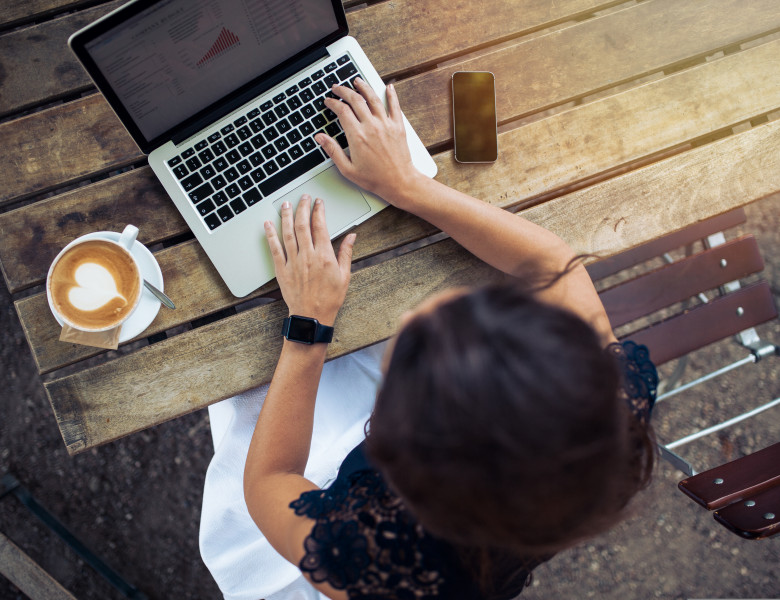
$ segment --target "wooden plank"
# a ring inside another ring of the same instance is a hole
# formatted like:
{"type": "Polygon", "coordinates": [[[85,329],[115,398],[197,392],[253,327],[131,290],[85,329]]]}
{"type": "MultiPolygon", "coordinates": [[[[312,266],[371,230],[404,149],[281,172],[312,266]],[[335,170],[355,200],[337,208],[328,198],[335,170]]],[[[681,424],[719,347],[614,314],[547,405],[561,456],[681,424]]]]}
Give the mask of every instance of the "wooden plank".
{"type": "Polygon", "coordinates": [[[384,77],[390,78],[398,76],[409,69],[438,64],[454,57],[514,37],[518,37],[569,20],[576,20],[596,11],[618,4],[622,1],[586,0],[569,0],[551,3],[547,0],[528,0],[509,2],[498,0],[484,0],[478,3],[471,0],[394,0],[373,5],[360,12],[347,14],[350,32],[368,52],[370,58],[384,77]],[[443,36],[441,18],[431,18],[435,14],[445,14],[447,34],[443,36]],[[413,61],[410,53],[416,56],[413,61]]]}
{"type": "MultiPolygon", "coordinates": [[[[561,187],[609,168],[613,161],[630,160],[711,129],[719,118],[710,111],[696,106],[724,105],[724,118],[739,120],[771,101],[772,96],[762,93],[762,71],[749,69],[765,62],[746,52],[674,76],[552,117],[501,135],[502,145],[513,148],[514,157],[488,167],[455,163],[450,152],[436,156],[440,171],[437,178],[447,184],[506,208],[550,189],[561,187]],[[653,106],[668,106],[669,112],[653,110],[640,129],[654,134],[632,135],[637,108],[649,100],[653,106]],[[733,79],[741,81],[740,66],[752,73],[748,81],[755,82],[755,94],[741,94],[733,79]],[[707,92],[708,104],[689,93],[693,84],[701,84],[707,92]],[[669,118],[677,112],[691,117],[682,123],[669,118]],[[743,104],[728,100],[734,93],[745,99],[743,104]],[[518,172],[526,172],[526,179],[516,177],[518,172]]],[[[173,313],[162,311],[145,335],[159,332],[238,303],[228,292],[200,251],[190,247],[192,243],[181,249],[181,258],[177,258],[175,248],[160,257],[167,288],[175,299],[180,290],[200,289],[198,306],[202,314],[193,314],[182,306],[173,313]]],[[[60,344],[45,298],[32,296],[16,304],[40,371],[47,372],[91,355],[97,351],[60,344]]],[[[354,258],[359,259],[384,249],[417,239],[435,231],[430,225],[406,213],[390,209],[359,226],[354,258]]],[[[25,248],[27,230],[20,219],[0,219],[0,227],[16,228],[18,248],[25,248]]],[[[116,224],[111,227],[98,227],[96,222],[78,226],[84,233],[96,229],[119,229],[116,224]]],[[[770,55],[780,47],[779,42],[753,49],[770,55]]],[[[51,260],[48,256],[38,263],[39,278],[43,277],[51,260]]],[[[15,255],[17,246],[12,245],[0,253],[5,265],[6,257],[15,255]]],[[[34,261],[35,245],[21,256],[34,261]]],[[[771,192],[761,188],[760,194],[748,197],[754,199],[771,192]]],[[[666,209],[659,205],[657,215],[666,214],[666,209]]],[[[729,161],[729,149],[719,160],[729,161]]],[[[660,228],[651,238],[667,232],[660,228]]],[[[267,286],[254,296],[269,290],[267,286]]]]}
{"type": "Polygon", "coordinates": [[[34,20],[45,19],[51,15],[70,10],[75,9],[83,5],[94,4],[94,0],[4,0],[3,5],[3,9],[0,13],[0,27],[4,28],[17,25],[34,20]]]}
{"type": "Polygon", "coordinates": [[[74,32],[122,4],[126,0],[118,0],[111,3],[58,18],[48,22],[9,33],[0,37],[0,72],[5,74],[0,80],[0,117],[23,110],[34,105],[53,101],[92,87],[92,81],[67,47],[67,39],[74,32]]]}
{"type": "Polygon", "coordinates": [[[750,328],[778,317],[769,283],[761,281],[702,305],[626,336],[638,344],[646,345],[650,352],[650,357],[656,365],[660,365],[750,328]],[[745,313],[739,314],[740,309],[745,313]]]}
{"type": "Polygon", "coordinates": [[[96,174],[125,166],[141,160],[143,155],[100,95],[95,95],[0,124],[0,139],[4,140],[0,159],[0,180],[4,184],[0,193],[0,207],[12,200],[65,185],[96,174]]]}
{"type": "MultiPolygon", "coordinates": [[[[780,66],[780,39],[571,110],[500,134],[501,157],[493,166],[456,164],[449,152],[435,156],[439,171],[437,180],[505,208],[553,190],[564,188],[613,168],[665,150],[761,114],[780,104],[780,85],[774,75],[780,66]]],[[[12,292],[41,282],[55,253],[38,251],[38,238],[29,237],[30,223],[42,225],[53,250],[76,236],[95,230],[116,229],[114,194],[122,194],[128,205],[139,205],[144,223],[151,214],[171,215],[171,205],[161,188],[148,183],[149,171],[145,168],[122,176],[125,189],[109,187],[111,180],[97,184],[101,192],[91,186],[73,192],[60,210],[57,199],[49,200],[46,208],[27,219],[22,212],[0,215],[0,259],[12,292]],[[67,230],[58,235],[62,213],[70,215],[77,206],[81,207],[67,230]]],[[[359,227],[355,256],[360,258],[413,241],[435,231],[427,224],[401,211],[388,210],[359,227]]],[[[182,221],[177,220],[181,228],[170,233],[187,231],[182,221]]]]}
{"type": "MultiPolygon", "coordinates": [[[[703,19],[692,3],[678,3],[671,0],[651,0],[640,5],[496,52],[483,59],[459,64],[457,68],[494,68],[501,70],[498,85],[501,120],[508,120],[558,104],[577,96],[668,65],[670,61],[706,54],[714,49],[758,34],[780,24],[778,11],[765,12],[769,0],[757,0],[747,9],[735,0],[713,0],[703,19]],[[675,26],[663,36],[658,36],[659,19],[675,22],[675,26]],[[570,48],[590,48],[581,55],[569,56],[570,48]],[[613,35],[618,38],[613,45],[604,41],[613,35]],[[610,27],[620,28],[618,35],[610,27]],[[688,35],[693,29],[698,35],[688,35]],[[527,64],[519,70],[518,64],[527,64]]],[[[42,171],[30,178],[24,161],[0,160],[0,179],[7,183],[0,192],[0,203],[50,189],[58,184],[112,169],[131,160],[141,160],[140,152],[131,159],[127,149],[134,146],[100,98],[85,98],[66,108],[58,118],[58,139],[69,142],[68,132],[83,132],[98,129],[116,134],[116,153],[106,153],[101,145],[93,143],[83,146],[76,166],[68,168],[52,153],[47,140],[40,141],[40,131],[20,132],[13,122],[0,126],[0,135],[16,142],[6,151],[11,152],[23,145],[29,162],[40,165],[53,158],[52,172],[42,171]]],[[[427,145],[448,140],[450,127],[449,78],[454,66],[400,82],[397,86],[408,116],[427,145]]]]}
{"type": "Polygon", "coordinates": [[[677,62],[703,56],[717,49],[780,27],[780,13],[774,0],[758,0],[746,4],[740,0],[711,0],[704,11],[699,3],[674,0],[650,0],[631,7],[526,41],[521,41],[495,52],[401,81],[396,86],[407,116],[426,145],[443,144],[451,139],[451,73],[460,70],[487,70],[495,73],[498,121],[506,122],[660,70],[677,62]]]}
{"type": "MultiPolygon", "coordinates": [[[[615,4],[621,0],[566,0],[550,6],[547,0],[526,0],[520,11],[517,4],[498,0],[482,3],[459,0],[456,7],[447,8],[454,21],[448,25],[450,36],[440,36],[440,22],[426,17],[433,8],[430,3],[403,0],[402,2],[382,3],[348,13],[349,32],[371,50],[372,59],[382,75],[389,78],[400,71],[420,68],[419,59],[425,56],[432,65],[454,55],[524,32],[548,26],[563,19],[577,18],[590,12],[615,4]],[[484,27],[473,28],[474,19],[490,14],[484,27]]],[[[66,42],[70,34],[126,1],[120,0],[89,10],[80,11],[43,24],[0,37],[0,71],[8,74],[0,89],[0,115],[15,112],[32,105],[71,95],[92,85],[91,80],[71,52],[67,51],[66,42]]]]}
{"type": "Polygon", "coordinates": [[[79,236],[94,231],[121,231],[126,224],[131,223],[140,226],[139,241],[147,245],[187,232],[187,225],[148,166],[147,166],[0,215],[0,257],[9,290],[13,293],[42,282],[54,257],[68,243],[79,236]]]}
{"type": "MultiPolygon", "coordinates": [[[[146,348],[122,358],[45,384],[69,453],[75,453],[207,405],[270,379],[281,347],[281,324],[288,311],[283,302],[277,302],[252,309],[146,348]],[[149,378],[140,386],[144,373],[153,373],[154,386],[149,386],[149,378]],[[230,347],[230,353],[213,352],[220,347],[230,347]]],[[[438,290],[472,283],[476,280],[492,280],[503,276],[479,261],[450,240],[354,273],[349,296],[336,323],[336,336],[329,348],[330,359],[391,336],[401,314],[438,290]],[[410,285],[398,285],[403,281],[414,282],[410,285]]]]}
{"type": "Polygon", "coordinates": [[[75,596],[71,594],[16,545],[0,532],[0,572],[24,593],[27,597],[39,600],[76,600],[75,596]]]}
{"type": "Polygon", "coordinates": [[[604,260],[600,260],[587,266],[588,275],[595,281],[613,275],[623,270],[661,256],[665,253],[703,239],[710,235],[735,227],[746,222],[746,215],[744,209],[740,208],[717,216],[674,233],[662,237],[604,260]]]}
{"type": "Polygon", "coordinates": [[[716,510],[761,492],[771,487],[780,486],[780,442],[760,450],[723,464],[678,482],[678,488],[698,504],[710,510],[716,510]],[[723,479],[721,483],[714,483],[717,478],[723,479]]]}
{"type": "Polygon", "coordinates": [[[756,240],[751,236],[745,236],[689,256],[602,291],[599,295],[609,317],[612,328],[616,328],[704,292],[763,270],[764,265],[756,240]]]}
{"type": "MultiPolygon", "coordinates": [[[[270,380],[280,343],[279,327],[286,313],[282,302],[249,310],[146,348],[109,363],[66,376],[45,384],[68,450],[74,453],[192,411],[270,380]],[[212,351],[218,347],[231,347],[229,358],[212,351]]],[[[775,151],[780,141],[780,122],[773,122],[524,211],[523,215],[561,235],[579,253],[614,253],[695,222],[738,207],[780,188],[780,158],[775,151]]],[[[398,316],[437,289],[494,278],[495,273],[449,240],[355,273],[329,356],[334,358],[392,335],[398,316]]]]}
{"type": "Polygon", "coordinates": [[[564,196],[555,200],[522,211],[522,215],[540,225],[557,233],[570,243],[577,253],[597,256],[604,258],[760,199],[780,190],[780,153],[776,152],[780,139],[780,121],[772,121],[739,134],[731,136],[564,196]]]}

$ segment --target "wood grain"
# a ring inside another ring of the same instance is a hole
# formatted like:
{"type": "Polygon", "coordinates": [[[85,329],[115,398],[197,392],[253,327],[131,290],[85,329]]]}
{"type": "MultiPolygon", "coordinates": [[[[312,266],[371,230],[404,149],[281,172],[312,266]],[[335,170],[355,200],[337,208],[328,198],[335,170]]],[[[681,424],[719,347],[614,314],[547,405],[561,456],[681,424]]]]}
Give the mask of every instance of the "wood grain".
{"type": "Polygon", "coordinates": [[[139,242],[149,245],[187,231],[186,224],[149,167],[144,167],[0,215],[0,257],[9,290],[13,293],[42,282],[45,278],[49,265],[56,255],[67,243],[80,236],[93,231],[121,231],[127,223],[140,225],[139,242]]]}
{"type": "Polygon", "coordinates": [[[1,124],[0,139],[4,140],[0,157],[0,179],[3,183],[0,193],[0,207],[12,200],[60,187],[90,176],[131,164],[144,158],[142,154],[101,96],[94,95],[1,124]]]}
{"type": "MultiPolygon", "coordinates": [[[[45,384],[69,453],[74,453],[202,407],[222,398],[233,395],[270,379],[281,345],[281,324],[288,311],[281,301],[253,309],[143,349],[122,359],[45,384]],[[230,348],[230,352],[214,352],[215,348],[230,348]]],[[[500,277],[499,273],[480,263],[450,240],[414,253],[357,272],[353,275],[350,295],[336,324],[336,337],[329,348],[329,359],[391,336],[400,315],[428,295],[440,289],[500,277]],[[406,278],[415,284],[407,286],[398,283],[406,278]]]]}
{"type": "Polygon", "coordinates": [[[8,538],[0,532],[0,572],[6,577],[27,596],[39,600],[76,600],[75,596],[71,594],[54,579],[42,568],[8,538]]]}
{"type": "MultiPolygon", "coordinates": [[[[501,160],[492,166],[456,164],[449,152],[436,156],[440,181],[492,203],[507,208],[545,192],[565,187],[581,180],[755,116],[780,103],[780,90],[771,74],[780,52],[779,40],[577,108],[500,135],[501,160]],[[733,97],[744,97],[744,102],[734,103],[733,97]],[[680,113],[688,117],[681,122],[676,118],[680,113]]],[[[167,289],[179,308],[174,312],[162,311],[144,335],[157,333],[246,300],[232,298],[195,240],[158,254],[167,289]],[[178,302],[179,298],[197,298],[197,310],[178,302]]],[[[58,330],[49,310],[43,293],[17,302],[17,309],[40,372],[44,373],[99,353],[94,349],[58,342],[58,330]]],[[[435,228],[405,212],[389,209],[357,228],[358,238],[354,256],[356,260],[416,240],[435,232],[435,228]]],[[[0,256],[7,272],[26,258],[35,261],[36,242],[26,240],[24,221],[12,215],[7,220],[0,216],[0,233],[6,226],[16,232],[7,247],[0,240],[0,256]]],[[[56,231],[62,226],[46,215],[45,207],[28,220],[30,224],[52,222],[46,229],[56,231]]],[[[95,229],[95,222],[85,225],[74,218],[74,225],[86,232],[95,229]]],[[[44,276],[50,259],[38,261],[40,277],[44,276]]],[[[251,296],[256,297],[276,288],[272,282],[251,296]]],[[[123,221],[115,222],[104,229],[119,230],[123,221]]],[[[109,195],[103,195],[101,203],[114,202],[109,195]]],[[[145,215],[155,212],[139,203],[145,215]]],[[[153,202],[159,199],[156,193],[148,193],[153,202]]],[[[78,205],[76,193],[69,201],[78,205]]],[[[46,252],[56,254],[56,245],[46,252]]]]}
{"type": "Polygon", "coordinates": [[[36,19],[43,19],[53,14],[67,10],[77,8],[80,6],[92,3],[92,0],[3,0],[3,9],[0,13],[0,27],[4,27],[36,19]]]}
{"type": "MultiPolygon", "coordinates": [[[[446,142],[450,136],[449,80],[452,71],[458,69],[490,69],[496,73],[500,120],[511,120],[546,108],[696,56],[703,56],[718,48],[753,37],[780,25],[780,13],[774,9],[773,0],[756,0],[746,6],[738,0],[712,0],[706,12],[698,10],[695,3],[681,3],[674,0],[649,0],[636,6],[503,49],[485,56],[399,82],[397,88],[409,120],[427,145],[446,142]]],[[[0,157],[0,179],[6,183],[0,193],[0,204],[117,167],[142,157],[101,97],[90,97],[53,110],[50,119],[56,122],[55,144],[78,148],[71,163],[53,151],[44,131],[20,129],[25,123],[18,121],[0,125],[0,136],[13,142],[0,157]],[[67,134],[77,132],[100,136],[98,141],[80,143],[67,134]],[[24,148],[23,159],[17,158],[20,146],[24,148]],[[36,170],[32,178],[28,161],[36,170]]],[[[427,60],[420,55],[414,63],[427,60]]]]}
{"type": "Polygon", "coordinates": [[[704,11],[698,3],[673,0],[650,0],[628,8],[526,41],[521,40],[503,49],[399,82],[396,87],[407,117],[427,146],[448,142],[451,137],[451,74],[460,70],[486,70],[495,73],[498,122],[507,122],[665,68],[669,65],[703,56],[717,49],[780,27],[780,14],[774,0],[759,0],[747,4],[739,0],[711,0],[704,11]]]}
{"type": "MultiPolygon", "coordinates": [[[[286,314],[284,304],[279,302],[246,311],[112,361],[45,384],[69,453],[75,453],[199,408],[269,380],[279,351],[281,321],[286,314]],[[230,347],[230,353],[214,353],[213,348],[230,347]]],[[[775,150],[780,139],[780,122],[773,122],[524,211],[522,215],[564,237],[576,251],[609,255],[758,199],[780,188],[780,157],[775,150]]],[[[328,353],[331,359],[383,339],[392,334],[399,315],[431,293],[447,287],[496,279],[497,273],[448,240],[355,273],[348,298],[337,323],[337,338],[328,353]]]]}
{"type": "Polygon", "coordinates": [[[67,46],[67,40],[71,34],[124,3],[124,0],[116,1],[90,9],[73,13],[42,24],[29,27],[0,36],[0,116],[18,112],[35,105],[53,101],[92,87],[92,81],[67,46]]]}
{"type": "MultiPolygon", "coordinates": [[[[772,75],[780,70],[780,39],[602,99],[501,134],[499,161],[491,166],[457,164],[447,152],[436,156],[440,181],[495,204],[508,207],[577,182],[734,125],[780,107],[780,81],[772,75]]],[[[41,282],[56,251],[77,236],[95,230],[118,230],[127,222],[142,223],[142,240],[147,244],[188,230],[150,171],[146,167],[4,215],[0,215],[0,259],[12,292],[41,282]]],[[[356,260],[414,241],[434,232],[433,228],[404,212],[388,210],[357,228],[356,260]]]]}
{"type": "Polygon", "coordinates": [[[409,69],[438,64],[458,55],[474,51],[500,41],[551,26],[562,21],[579,19],[586,15],[621,2],[599,0],[569,0],[554,2],[547,0],[528,0],[509,2],[498,0],[484,0],[478,3],[471,0],[394,0],[373,5],[360,12],[347,14],[351,34],[367,49],[370,58],[384,77],[397,77],[409,69]],[[446,15],[446,35],[442,35],[442,19],[439,15],[446,15]],[[418,58],[411,60],[410,53],[418,58]]]}
{"type": "MultiPolygon", "coordinates": [[[[448,2],[448,10],[453,19],[449,25],[450,35],[441,37],[439,22],[426,17],[436,8],[430,3],[405,0],[375,4],[368,8],[351,11],[348,15],[350,33],[372,50],[371,57],[380,72],[388,78],[401,71],[420,68],[419,57],[426,57],[428,63],[434,64],[454,55],[512,36],[547,26],[563,19],[579,18],[584,14],[618,3],[619,0],[568,0],[551,4],[546,0],[524,0],[522,10],[518,10],[518,5],[497,0],[479,3],[459,0],[455,8],[448,2]],[[481,17],[484,26],[474,27],[481,17]]],[[[12,113],[33,105],[58,99],[91,87],[92,82],[75,57],[66,47],[67,38],[72,33],[122,4],[126,0],[118,0],[95,8],[74,13],[0,37],[0,115],[12,113]]]]}

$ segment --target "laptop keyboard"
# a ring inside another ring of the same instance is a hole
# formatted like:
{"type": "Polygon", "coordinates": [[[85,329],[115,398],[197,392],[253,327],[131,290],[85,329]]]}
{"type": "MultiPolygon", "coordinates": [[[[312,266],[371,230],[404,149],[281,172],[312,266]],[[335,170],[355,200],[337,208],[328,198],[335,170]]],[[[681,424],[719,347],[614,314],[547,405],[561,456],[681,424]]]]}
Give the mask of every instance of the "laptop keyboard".
{"type": "Polygon", "coordinates": [[[300,79],[295,85],[264,100],[231,123],[191,144],[178,155],[168,160],[167,165],[191,200],[208,228],[214,230],[290,182],[325,161],[328,157],[313,138],[316,133],[325,132],[335,139],[342,148],[347,148],[347,140],[334,112],[323,104],[326,97],[337,98],[330,90],[334,83],[354,88],[354,79],[360,74],[347,54],[300,79]]]}

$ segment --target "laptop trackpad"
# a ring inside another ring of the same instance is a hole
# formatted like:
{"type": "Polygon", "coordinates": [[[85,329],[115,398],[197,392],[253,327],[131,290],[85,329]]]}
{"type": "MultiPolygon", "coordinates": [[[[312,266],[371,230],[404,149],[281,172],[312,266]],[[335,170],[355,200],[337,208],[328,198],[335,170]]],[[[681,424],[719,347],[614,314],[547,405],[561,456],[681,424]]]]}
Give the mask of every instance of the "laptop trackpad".
{"type": "Polygon", "coordinates": [[[316,176],[273,202],[274,207],[280,214],[282,202],[289,201],[295,211],[302,194],[309,194],[313,200],[318,197],[325,201],[326,220],[329,232],[331,236],[343,230],[370,211],[370,207],[358,188],[341,175],[335,165],[316,176]]]}

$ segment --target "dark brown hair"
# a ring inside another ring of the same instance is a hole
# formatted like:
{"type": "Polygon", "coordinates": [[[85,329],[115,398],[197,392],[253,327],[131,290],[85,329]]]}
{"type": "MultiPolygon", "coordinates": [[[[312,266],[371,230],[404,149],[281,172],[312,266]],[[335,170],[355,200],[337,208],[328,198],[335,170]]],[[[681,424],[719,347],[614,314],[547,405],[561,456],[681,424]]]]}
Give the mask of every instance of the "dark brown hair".
{"type": "Polygon", "coordinates": [[[614,360],[601,346],[598,336],[588,324],[567,311],[540,302],[513,283],[480,288],[444,302],[431,312],[415,316],[398,334],[370,423],[366,445],[370,457],[427,530],[460,546],[491,549],[527,557],[550,554],[608,528],[618,520],[630,497],[648,481],[653,463],[653,444],[645,427],[636,427],[624,399],[619,396],[619,374],[614,360]]]}

